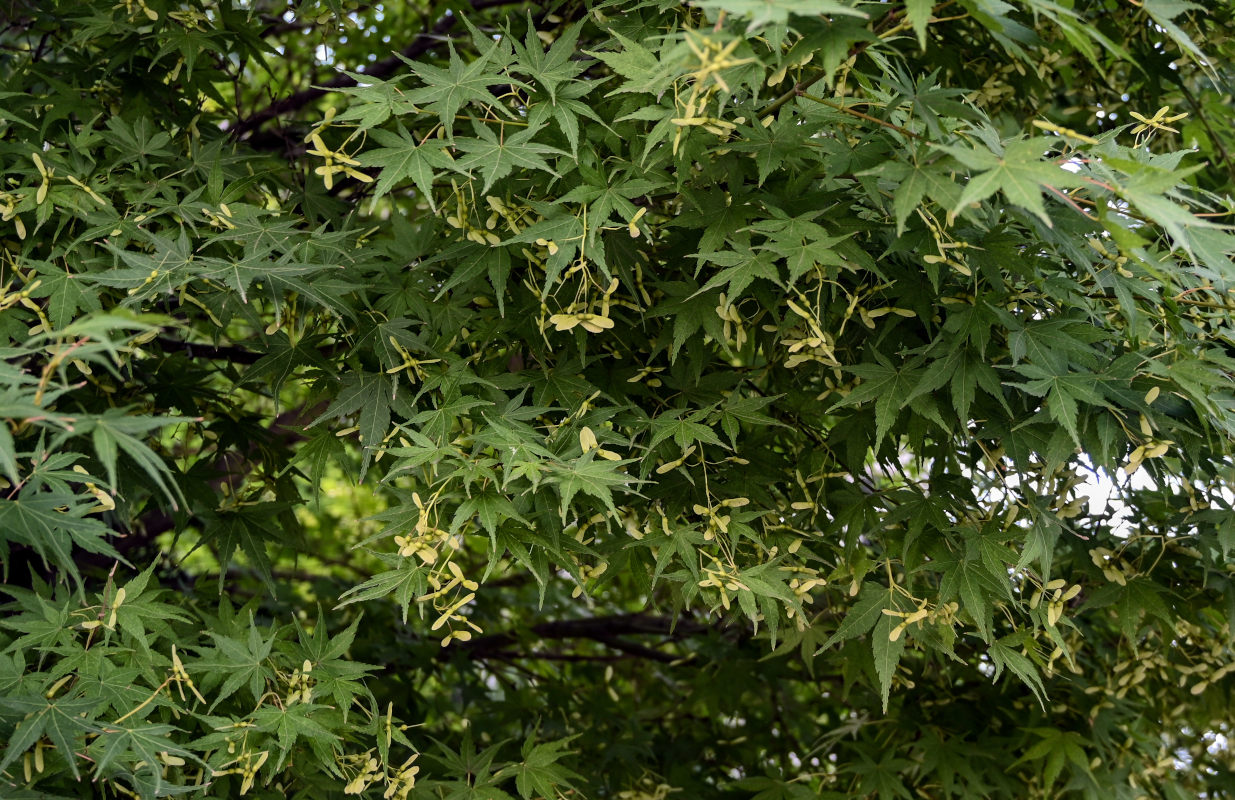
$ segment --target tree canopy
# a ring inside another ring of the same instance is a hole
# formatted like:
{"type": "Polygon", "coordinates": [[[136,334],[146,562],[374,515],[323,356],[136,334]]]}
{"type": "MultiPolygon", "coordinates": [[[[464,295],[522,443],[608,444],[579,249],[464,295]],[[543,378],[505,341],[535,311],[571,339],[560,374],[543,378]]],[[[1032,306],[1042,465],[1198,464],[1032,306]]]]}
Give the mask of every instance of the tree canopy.
{"type": "Polygon", "coordinates": [[[0,795],[6,798],[687,798],[1175,798],[1235,796],[1233,622],[1235,618],[1235,263],[1235,21],[1230,3],[1177,0],[486,0],[404,3],[333,0],[7,0],[0,8],[0,559],[0,795]]]}

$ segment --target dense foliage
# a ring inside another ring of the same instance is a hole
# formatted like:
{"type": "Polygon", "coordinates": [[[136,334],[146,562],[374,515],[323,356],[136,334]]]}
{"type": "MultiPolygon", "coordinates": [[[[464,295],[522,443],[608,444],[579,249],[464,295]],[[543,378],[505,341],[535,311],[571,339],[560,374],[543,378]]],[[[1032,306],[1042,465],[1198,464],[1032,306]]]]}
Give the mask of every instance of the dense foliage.
{"type": "Polygon", "coordinates": [[[1159,0],[587,0],[413,4],[343,0],[8,0],[0,5],[0,552],[4,565],[0,652],[0,793],[5,798],[221,797],[290,798],[1042,797],[1233,797],[1235,550],[1235,274],[1231,192],[1235,182],[1235,21],[1230,4],[1159,0]]]}

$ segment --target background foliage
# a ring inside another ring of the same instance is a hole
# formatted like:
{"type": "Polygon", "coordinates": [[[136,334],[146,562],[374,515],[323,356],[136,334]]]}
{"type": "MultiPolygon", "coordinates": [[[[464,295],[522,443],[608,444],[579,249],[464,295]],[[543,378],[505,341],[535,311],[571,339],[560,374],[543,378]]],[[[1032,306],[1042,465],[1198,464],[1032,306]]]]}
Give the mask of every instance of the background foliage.
{"type": "Polygon", "coordinates": [[[1235,527],[1230,489],[1235,428],[1232,21],[1228,3],[1095,0],[758,0],[400,3],[239,0],[5,0],[0,38],[0,347],[0,538],[6,614],[0,624],[0,793],[5,797],[759,797],[1215,797],[1235,794],[1230,736],[1235,527]]]}

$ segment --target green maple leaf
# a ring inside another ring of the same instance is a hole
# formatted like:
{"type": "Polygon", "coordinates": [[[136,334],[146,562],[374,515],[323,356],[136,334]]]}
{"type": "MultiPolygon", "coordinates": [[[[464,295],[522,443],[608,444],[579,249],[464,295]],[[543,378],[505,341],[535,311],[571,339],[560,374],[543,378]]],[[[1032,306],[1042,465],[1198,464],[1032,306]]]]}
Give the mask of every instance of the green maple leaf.
{"type": "Polygon", "coordinates": [[[298,620],[294,620],[297,628],[298,644],[285,646],[292,655],[296,664],[308,659],[313,665],[314,696],[327,695],[333,699],[337,708],[342,709],[345,717],[354,697],[368,697],[368,691],[360,680],[379,668],[373,665],[350,660],[346,658],[353,644],[362,616],[358,615],[348,627],[339,633],[328,634],[326,621],[319,608],[318,620],[311,634],[305,631],[298,620]]]}
{"type": "Polygon", "coordinates": [[[758,168],[758,183],[761,187],[768,177],[778,170],[788,167],[795,167],[805,162],[809,149],[809,143],[815,132],[813,126],[804,124],[801,117],[786,114],[775,119],[773,123],[766,127],[760,124],[747,124],[740,127],[742,138],[726,146],[733,151],[750,153],[758,168]]]}
{"type": "Polygon", "coordinates": [[[38,274],[41,284],[31,292],[31,297],[48,299],[47,315],[54,329],[63,328],[85,313],[101,310],[100,296],[96,288],[92,286],[93,278],[89,273],[71,273],[66,268],[45,262],[28,262],[38,274]]]}
{"type": "Polygon", "coordinates": [[[386,81],[378,79],[373,76],[342,70],[344,74],[356,81],[357,86],[347,87],[339,87],[335,90],[358,99],[336,118],[341,122],[355,120],[361,129],[371,129],[393,116],[397,117],[418,111],[400,85],[401,79],[386,81]]]}
{"type": "Polygon", "coordinates": [[[859,364],[844,368],[862,379],[861,383],[845,397],[833,405],[834,408],[860,404],[871,400],[875,400],[876,435],[875,450],[898,417],[900,410],[907,405],[924,373],[923,369],[916,365],[920,359],[916,359],[905,366],[898,368],[885,363],[876,364],[868,363],[859,364]]]}
{"type": "Polygon", "coordinates": [[[561,499],[560,512],[564,521],[572,499],[580,492],[601,500],[610,512],[616,513],[611,491],[612,487],[629,487],[637,480],[621,470],[620,466],[631,463],[632,459],[616,461],[595,460],[595,451],[590,451],[577,460],[555,465],[550,470],[550,480],[555,483],[561,499]]]}
{"type": "Polygon", "coordinates": [[[788,427],[760,411],[775,402],[778,397],[757,397],[741,398],[737,392],[729,395],[725,405],[718,410],[717,415],[721,426],[733,446],[737,446],[738,437],[741,431],[740,424],[745,423],[753,429],[764,429],[772,427],[788,427]]]}
{"type": "Polygon", "coordinates": [[[386,194],[403,181],[410,179],[431,208],[436,212],[433,195],[434,169],[451,168],[453,159],[437,139],[418,144],[415,139],[401,124],[395,132],[376,128],[369,133],[382,147],[363,152],[359,157],[362,166],[380,168],[381,172],[374,188],[374,199],[386,194]]]}
{"type": "Polygon", "coordinates": [[[360,470],[362,476],[373,458],[375,446],[383,441],[390,428],[391,406],[394,401],[395,385],[389,376],[384,373],[354,372],[344,376],[342,387],[329,407],[308,426],[313,427],[323,421],[357,413],[357,424],[361,441],[364,446],[360,470]]]}
{"type": "Polygon", "coordinates": [[[946,208],[954,208],[962,190],[952,179],[947,169],[937,163],[919,161],[911,164],[904,162],[889,162],[867,171],[862,174],[871,174],[900,182],[893,196],[893,209],[898,235],[903,233],[909,216],[921,205],[923,198],[927,197],[946,208]]]}
{"type": "Polygon", "coordinates": [[[151,417],[130,415],[127,408],[112,408],[98,416],[83,419],[79,429],[80,433],[91,432],[96,454],[105,467],[109,483],[116,487],[116,468],[119,450],[123,452],[142,469],[163,492],[174,508],[178,508],[177,500],[184,502],[184,496],[165,461],[138,436],[172,425],[192,421],[185,417],[151,417]]]}
{"type": "Polygon", "coordinates": [[[544,209],[546,213],[546,218],[536,222],[505,242],[505,244],[530,243],[542,238],[557,243],[557,252],[550,255],[546,263],[544,285],[543,290],[546,296],[568,265],[572,263],[587,233],[582,220],[583,212],[573,213],[558,205],[546,205],[544,209]]]}
{"type": "Polygon", "coordinates": [[[399,56],[426,85],[421,88],[407,91],[407,100],[420,106],[427,111],[436,111],[444,128],[451,132],[457,114],[464,105],[475,101],[489,109],[500,111],[508,116],[514,115],[489,92],[488,86],[506,84],[524,85],[508,76],[503,76],[486,71],[493,47],[469,63],[462,61],[451,42],[447,44],[449,49],[449,66],[445,69],[399,56]]]}
{"type": "Polygon", "coordinates": [[[150,724],[134,722],[131,727],[117,724],[106,725],[100,736],[91,746],[91,752],[97,752],[95,775],[108,775],[108,767],[114,765],[138,771],[150,773],[155,792],[163,786],[163,762],[159,754],[166,754],[196,761],[201,761],[193,753],[178,746],[169,734],[182,730],[168,724],[150,724]]]}
{"type": "Polygon", "coordinates": [[[266,353],[243,374],[239,382],[241,384],[270,381],[277,411],[280,389],[300,365],[310,365],[328,373],[332,371],[332,366],[318,348],[325,336],[308,336],[293,341],[285,330],[281,330],[268,340],[266,353]]]}
{"type": "Polygon", "coordinates": [[[696,411],[684,419],[680,418],[685,411],[684,409],[666,411],[652,421],[652,437],[648,445],[649,451],[671,437],[681,450],[696,442],[725,447],[713,430],[700,422],[709,414],[706,410],[696,411]]]}
{"type": "MultiPolygon", "coordinates": [[[[272,574],[272,566],[267,549],[267,543],[278,541],[277,535],[282,532],[283,526],[277,518],[277,512],[284,510],[283,504],[266,503],[253,506],[245,506],[232,510],[202,512],[203,537],[215,543],[221,567],[225,571],[232,561],[238,548],[243,553],[273,596],[276,590],[272,574]]],[[[223,579],[220,575],[220,592],[223,585],[223,579]]]]}
{"type": "Polygon", "coordinates": [[[587,54],[600,59],[615,73],[626,79],[622,86],[609,93],[642,92],[657,94],[666,89],[671,81],[668,71],[662,67],[660,61],[653,52],[618,32],[614,32],[614,36],[621,45],[620,49],[609,52],[602,51],[596,52],[587,51],[587,54]]]}
{"type": "Polygon", "coordinates": [[[122,587],[125,593],[123,601],[116,610],[116,627],[128,634],[149,654],[148,630],[155,632],[164,638],[174,639],[174,634],[167,622],[172,621],[190,622],[189,618],[178,607],[156,600],[163,592],[156,590],[147,591],[149,581],[157,565],[156,561],[122,587]]]}
{"type": "MultiPolygon", "coordinates": [[[[392,597],[402,610],[402,619],[406,624],[409,607],[414,603],[416,598],[428,592],[429,588],[426,571],[418,559],[410,559],[392,555],[381,560],[395,568],[383,571],[343,593],[340,597],[340,602],[333,608],[338,609],[350,604],[379,598],[392,597]]],[[[407,525],[399,530],[407,530],[414,527],[414,518],[407,525]]]]}
{"type": "Polygon", "coordinates": [[[1099,362],[1098,352],[1089,344],[1108,338],[1109,334],[1093,325],[1073,319],[1058,318],[1029,321],[1022,329],[1012,331],[1009,337],[1009,351],[1015,363],[1026,357],[1034,363],[1059,373],[1065,372],[1071,363],[1087,366],[1096,366],[1099,362]]]}
{"type": "Polygon", "coordinates": [[[817,651],[822,652],[835,644],[866,634],[873,628],[883,615],[882,610],[889,605],[889,595],[887,589],[871,582],[863,582],[857,601],[850,608],[837,630],[817,651]]]}
{"type": "Polygon", "coordinates": [[[225,678],[211,706],[212,710],[242,687],[246,687],[252,700],[256,703],[261,696],[267,683],[275,678],[275,673],[268,663],[278,631],[272,631],[269,639],[263,640],[260,630],[251,616],[247,636],[243,639],[210,632],[209,636],[214,640],[215,646],[206,658],[194,662],[193,667],[207,672],[224,674],[225,678]]]}
{"type": "MultiPolygon", "coordinates": [[[[706,334],[719,341],[724,341],[723,322],[715,310],[719,302],[718,292],[711,291],[703,292],[693,283],[674,282],[660,287],[666,292],[667,298],[647,312],[648,317],[671,317],[673,321],[673,335],[668,347],[671,361],[675,361],[683,345],[693,337],[706,334]]],[[[701,370],[703,364],[696,362],[693,366],[701,370]]]]}
{"type": "Polygon", "coordinates": [[[1013,384],[1038,397],[1045,396],[1050,416],[1067,430],[1074,443],[1080,446],[1078,427],[1080,416],[1078,400],[1093,405],[1105,405],[1105,400],[1098,388],[1104,382],[1100,376],[1089,373],[1065,372],[1061,374],[1034,364],[1025,363],[1015,369],[1032,380],[1028,382],[1013,384]]]}
{"type": "Polygon", "coordinates": [[[259,729],[275,733],[280,752],[274,768],[278,771],[297,740],[303,738],[308,739],[313,748],[325,757],[329,757],[329,745],[336,742],[338,738],[337,733],[328,729],[320,722],[311,717],[316,711],[319,715],[331,713],[326,706],[309,703],[297,703],[287,706],[264,705],[253,713],[253,719],[259,729]]]}
{"type": "Polygon", "coordinates": [[[482,527],[490,536],[496,547],[496,533],[500,525],[508,519],[513,519],[530,528],[533,524],[521,516],[505,494],[490,491],[475,494],[465,500],[458,506],[450,527],[453,533],[458,531],[463,522],[474,517],[479,519],[482,527]]]}
{"type": "Polygon", "coordinates": [[[893,630],[898,624],[898,617],[881,614],[871,635],[871,640],[876,672],[879,678],[883,712],[887,713],[890,694],[891,681],[906,645],[906,639],[903,633],[893,642],[890,637],[893,630]]]}
{"type": "Polygon", "coordinates": [[[1072,731],[1064,731],[1054,728],[1034,728],[1029,730],[1042,739],[1037,744],[1027,750],[1013,765],[1029,761],[1044,760],[1043,773],[1043,784],[1048,791],[1057,779],[1066,761],[1070,762],[1081,771],[1090,775],[1089,758],[1083,746],[1091,744],[1077,733],[1072,731]]]}
{"type": "Polygon", "coordinates": [[[1007,402],[1003,395],[997,373],[985,360],[975,356],[967,346],[949,348],[947,355],[931,362],[924,373],[921,380],[911,392],[910,401],[922,394],[936,390],[946,382],[950,383],[950,394],[958,419],[964,422],[968,422],[970,409],[975,398],[978,384],[1007,408],[1007,402]]]}
{"type": "MultiPolygon", "coordinates": [[[[57,665],[57,673],[74,674],[78,676],[77,688],[87,697],[98,697],[104,704],[101,708],[109,708],[118,715],[123,714],[144,702],[152,694],[152,688],[145,685],[141,680],[141,670],[137,667],[119,667],[106,657],[91,655],[102,648],[95,647],[81,654],[81,658],[66,658],[57,665]]],[[[157,702],[148,706],[152,710],[161,703],[157,702]]]]}
{"type": "Polygon", "coordinates": [[[1002,156],[983,150],[949,146],[942,148],[972,169],[981,171],[972,175],[951,213],[958,214],[969,205],[986,199],[996,192],[1002,191],[1007,201],[1030,211],[1049,227],[1054,225],[1044,206],[1041,194],[1044,189],[1074,187],[1083,183],[1079,176],[1065,169],[1058,163],[1042,161],[1043,154],[1058,144],[1045,137],[1035,137],[1008,143],[1002,156]]]}
{"type": "Polygon", "coordinates": [[[0,544],[9,541],[19,542],[30,546],[41,556],[67,572],[80,584],[80,576],[74,561],[73,546],[121,561],[124,559],[106,539],[113,532],[99,520],[86,516],[95,504],[92,499],[85,502],[75,495],[56,492],[23,492],[16,500],[0,499],[0,544]]]}
{"type": "Polygon", "coordinates": [[[1002,593],[1006,590],[990,574],[980,560],[954,560],[948,562],[940,583],[940,598],[945,601],[958,596],[965,609],[974,620],[983,638],[989,640],[991,635],[993,609],[991,597],[992,593],[1002,593]]]}
{"type": "Polygon", "coordinates": [[[560,175],[544,160],[543,155],[566,155],[562,150],[531,141],[539,129],[530,126],[514,134],[498,136],[486,125],[476,124],[475,130],[479,138],[457,139],[454,145],[466,154],[458,159],[455,165],[456,169],[466,171],[476,168],[484,175],[485,181],[482,191],[487,193],[495,181],[508,175],[516,167],[547,172],[556,177],[560,175]]]}
{"type": "Polygon", "coordinates": [[[509,766],[515,773],[516,787],[521,796],[527,800],[537,796],[544,797],[560,796],[564,789],[571,789],[571,779],[580,779],[581,776],[558,763],[564,757],[570,755],[570,751],[564,749],[574,737],[535,745],[531,738],[525,741],[522,750],[523,763],[509,766]]]}
{"type": "Polygon", "coordinates": [[[354,469],[346,447],[334,433],[328,430],[320,430],[298,448],[285,469],[297,468],[303,470],[307,469],[307,474],[315,492],[315,496],[319,501],[322,488],[321,479],[331,464],[340,464],[351,479],[355,480],[354,469]]]}
{"type": "Polygon", "coordinates": [[[767,248],[758,252],[749,249],[718,252],[692,254],[701,264],[723,267],[695,294],[703,294],[715,289],[725,289],[727,299],[731,302],[742,296],[755,279],[762,279],[775,283],[780,283],[780,274],[776,262],[776,253],[767,248]]]}
{"type": "Polygon", "coordinates": [[[79,749],[78,738],[86,734],[98,732],[98,728],[92,721],[92,712],[99,704],[98,698],[67,697],[51,700],[41,696],[0,697],[0,706],[22,715],[22,719],[9,737],[4,757],[0,762],[1,773],[46,735],[62,755],[75,779],[81,780],[75,754],[79,749]]]}
{"type": "Polygon", "coordinates": [[[1032,645],[1032,641],[1026,641],[1028,631],[1022,631],[1002,638],[992,643],[988,651],[996,669],[993,678],[997,680],[1005,667],[1029,687],[1045,710],[1047,700],[1046,689],[1037,668],[1029,658],[1019,651],[1027,644],[1032,645]]]}
{"type": "Polygon", "coordinates": [[[552,103],[556,104],[558,87],[573,80],[587,68],[587,63],[573,60],[576,53],[576,46],[582,25],[574,24],[566,28],[556,39],[547,51],[543,47],[535,26],[529,16],[525,43],[514,42],[514,49],[517,56],[518,70],[530,76],[546,90],[552,103]]]}
{"type": "Polygon", "coordinates": [[[934,4],[934,0],[906,0],[906,17],[911,24],[918,39],[920,47],[924,50],[926,49],[926,35],[927,27],[931,17],[931,12],[934,4]]]}

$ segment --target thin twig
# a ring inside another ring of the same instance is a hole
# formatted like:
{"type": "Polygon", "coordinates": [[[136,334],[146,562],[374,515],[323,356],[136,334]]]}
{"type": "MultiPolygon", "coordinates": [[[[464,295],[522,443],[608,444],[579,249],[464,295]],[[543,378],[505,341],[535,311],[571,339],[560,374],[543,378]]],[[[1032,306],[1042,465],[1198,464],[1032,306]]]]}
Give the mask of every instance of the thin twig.
{"type": "Polygon", "coordinates": [[[808,94],[803,91],[798,93],[803,98],[829,107],[846,114],[895,130],[907,136],[917,139],[925,139],[922,135],[904,127],[856,110],[838,103],[808,94]]]}

